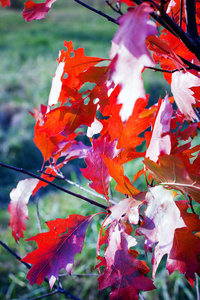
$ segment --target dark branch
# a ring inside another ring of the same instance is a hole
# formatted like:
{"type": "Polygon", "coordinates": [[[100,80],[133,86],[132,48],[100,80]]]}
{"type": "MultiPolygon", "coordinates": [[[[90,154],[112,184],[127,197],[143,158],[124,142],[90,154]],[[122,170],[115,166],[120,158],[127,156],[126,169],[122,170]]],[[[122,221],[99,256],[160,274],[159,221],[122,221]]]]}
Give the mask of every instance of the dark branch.
{"type": "Polygon", "coordinates": [[[196,21],[196,13],[195,0],[185,0],[185,8],[186,22],[186,26],[187,34],[193,39],[197,39],[199,38],[196,21]]]}
{"type": "Polygon", "coordinates": [[[62,187],[41,177],[35,174],[21,168],[17,168],[13,166],[8,165],[0,162],[0,166],[3,167],[28,175],[46,183],[53,186],[58,189],[73,196],[88,202],[93,205],[97,206],[104,209],[107,209],[108,207],[90,199],[79,194],[77,194],[62,187]]]}
{"type": "Polygon", "coordinates": [[[76,2],[86,8],[103,17],[107,19],[107,20],[116,24],[118,24],[116,20],[108,15],[99,10],[98,10],[94,8],[79,0],[73,0],[76,2]]]}
{"type": "MultiPolygon", "coordinates": [[[[4,243],[1,241],[0,240],[0,245],[1,245],[10,253],[18,260],[28,268],[30,269],[31,267],[31,265],[25,262],[23,262],[21,257],[12,250],[4,243]]],[[[54,284],[53,288],[58,292],[64,294],[70,299],[77,300],[82,300],[72,295],[64,289],[61,288],[55,284],[54,284]]],[[[49,284],[49,280],[46,278],[45,277],[44,281],[49,284]]],[[[41,297],[37,299],[43,298],[41,297]]]]}
{"type": "MultiPolygon", "coordinates": [[[[159,16],[153,13],[151,14],[152,18],[153,18],[158,22],[166,29],[181,40],[191,52],[195,54],[198,59],[200,60],[200,41],[196,39],[195,40],[191,38],[188,34],[184,32],[182,28],[178,26],[170,16],[164,12],[163,11],[162,16],[159,16]]],[[[150,2],[159,12],[160,8],[155,2],[151,0],[146,0],[149,2],[150,2]]],[[[147,1],[137,0],[132,0],[138,5],[147,1]]],[[[190,0],[187,1],[190,3],[190,0]]]]}

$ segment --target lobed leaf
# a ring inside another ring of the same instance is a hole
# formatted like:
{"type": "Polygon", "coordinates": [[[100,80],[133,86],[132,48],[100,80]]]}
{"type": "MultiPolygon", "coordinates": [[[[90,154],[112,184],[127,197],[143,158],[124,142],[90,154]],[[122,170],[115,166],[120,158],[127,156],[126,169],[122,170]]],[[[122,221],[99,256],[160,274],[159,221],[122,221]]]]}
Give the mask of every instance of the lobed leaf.
{"type": "Polygon", "coordinates": [[[66,219],[57,219],[46,223],[50,231],[43,233],[41,233],[36,236],[29,238],[28,241],[36,241],[38,245],[38,249],[35,250],[27,255],[22,261],[29,263],[33,265],[27,275],[27,279],[29,279],[31,286],[35,283],[40,285],[44,280],[47,275],[49,278],[49,282],[51,289],[55,282],[59,272],[63,267],[70,275],[73,266],[74,260],[76,253],[81,253],[82,248],[84,243],[85,233],[88,226],[90,222],[94,215],[84,217],[80,215],[75,214],[70,216],[66,219]]]}

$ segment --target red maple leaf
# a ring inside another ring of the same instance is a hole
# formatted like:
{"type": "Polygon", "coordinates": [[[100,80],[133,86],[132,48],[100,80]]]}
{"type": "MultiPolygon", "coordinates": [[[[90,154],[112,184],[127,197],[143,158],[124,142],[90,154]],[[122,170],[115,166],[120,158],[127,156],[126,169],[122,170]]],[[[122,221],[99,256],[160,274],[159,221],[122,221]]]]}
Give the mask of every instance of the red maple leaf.
{"type": "Polygon", "coordinates": [[[131,250],[130,247],[135,246],[136,242],[135,238],[126,233],[125,227],[119,223],[113,222],[99,241],[100,245],[107,244],[105,252],[104,258],[99,256],[98,258],[101,262],[95,268],[99,268],[104,265],[105,267],[103,274],[98,278],[99,284],[99,289],[103,289],[111,286],[111,290],[110,299],[137,300],[139,294],[139,290],[151,290],[155,288],[151,279],[144,276],[150,271],[145,262],[138,260],[137,257],[139,253],[135,250],[131,250]]]}
{"type": "Polygon", "coordinates": [[[130,115],[131,115],[137,99],[145,97],[145,92],[141,75],[142,70],[146,66],[155,66],[146,47],[145,41],[147,36],[156,34],[157,32],[155,23],[149,20],[148,15],[153,12],[153,10],[148,3],[143,3],[135,8],[130,8],[127,13],[122,16],[118,19],[119,24],[119,28],[113,39],[110,54],[112,61],[110,65],[111,72],[109,82],[113,89],[113,81],[116,87],[119,83],[121,90],[118,97],[118,103],[123,103],[120,114],[122,121],[126,121],[130,115]]]}
{"type": "Polygon", "coordinates": [[[22,261],[29,263],[33,265],[27,275],[27,279],[29,279],[31,286],[35,283],[40,285],[47,275],[49,278],[49,282],[51,289],[55,282],[59,272],[63,267],[70,275],[73,266],[74,260],[76,253],[81,253],[82,248],[84,243],[85,233],[88,226],[90,222],[94,215],[84,217],[80,215],[75,214],[70,216],[66,219],[57,219],[46,223],[49,229],[49,232],[41,233],[28,239],[28,241],[32,240],[37,242],[38,248],[32,252],[27,255],[22,261]]]}
{"type": "Polygon", "coordinates": [[[15,239],[16,242],[18,242],[19,238],[23,238],[23,231],[26,230],[25,219],[28,219],[28,210],[27,206],[28,202],[33,190],[34,190],[39,181],[38,179],[26,179],[18,182],[17,187],[12,190],[10,194],[11,201],[8,207],[8,211],[10,214],[9,226],[12,228],[12,234],[15,239]]]}
{"type": "Polygon", "coordinates": [[[44,19],[47,13],[51,7],[51,6],[56,0],[46,0],[46,2],[42,3],[37,3],[37,4],[30,0],[29,0],[25,3],[25,7],[22,14],[24,19],[27,21],[37,20],[40,19],[44,19]]]}

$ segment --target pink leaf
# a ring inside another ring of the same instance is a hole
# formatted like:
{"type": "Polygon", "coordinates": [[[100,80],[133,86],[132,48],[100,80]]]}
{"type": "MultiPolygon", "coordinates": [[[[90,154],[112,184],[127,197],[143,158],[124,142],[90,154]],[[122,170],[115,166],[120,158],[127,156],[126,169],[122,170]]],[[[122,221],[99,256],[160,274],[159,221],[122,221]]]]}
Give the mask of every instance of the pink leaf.
{"type": "Polygon", "coordinates": [[[16,188],[13,189],[10,194],[11,201],[8,207],[8,212],[9,212],[11,216],[9,221],[9,225],[12,229],[12,234],[16,241],[17,243],[19,240],[19,238],[23,238],[23,231],[26,230],[25,219],[28,219],[28,210],[27,205],[30,197],[37,184],[40,181],[37,179],[26,179],[19,181],[19,182],[16,188]]]}
{"type": "Polygon", "coordinates": [[[151,160],[156,162],[161,154],[170,154],[171,150],[171,145],[170,134],[169,136],[171,118],[173,113],[173,109],[171,104],[168,99],[167,95],[164,100],[163,100],[159,109],[154,126],[152,135],[150,143],[146,153],[146,157],[149,157],[151,160]]]}
{"type": "Polygon", "coordinates": [[[49,278],[49,282],[51,289],[55,282],[59,272],[63,267],[70,275],[73,266],[74,260],[76,253],[81,253],[82,248],[84,243],[85,235],[86,230],[90,222],[94,215],[84,217],[80,215],[75,214],[70,216],[66,219],[57,219],[46,223],[50,231],[43,233],[41,233],[34,237],[29,238],[28,241],[32,240],[38,242],[38,249],[35,250],[27,255],[22,261],[32,264],[33,266],[27,274],[27,278],[32,286],[35,282],[40,285],[47,275],[49,278]]]}
{"type": "Polygon", "coordinates": [[[189,72],[181,71],[177,72],[172,73],[172,79],[171,88],[174,98],[179,109],[185,116],[188,121],[192,121],[193,119],[197,119],[197,117],[194,111],[192,106],[196,103],[195,97],[193,96],[194,92],[189,88],[200,86],[200,79],[196,76],[189,72]]]}
{"type": "Polygon", "coordinates": [[[99,284],[99,289],[103,289],[111,286],[111,290],[110,299],[113,300],[117,299],[130,300],[134,300],[138,299],[139,290],[150,290],[154,289],[154,284],[153,286],[152,280],[144,276],[150,271],[145,262],[137,260],[138,252],[129,248],[136,245],[136,241],[135,238],[126,233],[125,228],[119,223],[113,222],[110,227],[106,231],[105,236],[102,236],[102,240],[100,240],[100,244],[107,244],[104,258],[100,257],[99,258],[101,261],[97,267],[105,266],[103,274],[98,278],[99,284]]]}
{"type": "Polygon", "coordinates": [[[142,223],[141,227],[137,229],[136,233],[139,235],[145,234],[146,238],[145,247],[147,252],[148,250],[152,251],[154,245],[156,245],[153,256],[152,260],[153,266],[153,277],[154,277],[159,264],[162,258],[165,254],[169,254],[173,245],[174,235],[175,229],[185,227],[185,224],[180,214],[180,212],[174,201],[174,197],[176,196],[176,192],[166,189],[161,186],[156,186],[152,188],[149,188],[146,198],[147,208],[144,215],[144,220],[142,223]]]}
{"type": "Polygon", "coordinates": [[[138,98],[145,98],[145,92],[143,82],[141,75],[144,66],[155,66],[146,47],[145,41],[147,36],[156,34],[157,32],[155,23],[148,19],[148,15],[153,12],[153,7],[152,9],[148,3],[143,3],[135,8],[130,8],[127,13],[118,19],[119,24],[119,28],[112,41],[112,45],[110,53],[110,56],[112,60],[110,67],[111,71],[110,84],[112,89],[112,82],[116,85],[120,84],[121,90],[118,97],[118,103],[123,103],[120,113],[122,121],[126,121],[132,113],[135,103],[138,98]]]}
{"type": "Polygon", "coordinates": [[[25,20],[28,21],[36,20],[40,19],[44,19],[47,13],[51,7],[51,6],[56,0],[46,0],[46,2],[42,3],[37,3],[37,4],[30,0],[25,3],[25,9],[24,9],[22,14],[25,20]]]}

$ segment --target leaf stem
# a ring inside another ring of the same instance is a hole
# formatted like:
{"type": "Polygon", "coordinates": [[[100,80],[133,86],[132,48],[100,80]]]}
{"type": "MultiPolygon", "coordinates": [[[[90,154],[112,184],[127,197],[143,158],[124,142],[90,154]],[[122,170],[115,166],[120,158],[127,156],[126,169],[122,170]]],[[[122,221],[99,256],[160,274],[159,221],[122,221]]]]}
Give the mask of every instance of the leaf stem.
{"type": "Polygon", "coordinates": [[[93,205],[97,206],[106,210],[108,207],[97,202],[81,195],[79,194],[77,194],[62,187],[41,177],[35,174],[21,168],[19,168],[5,164],[1,162],[0,161],[0,166],[3,167],[25,174],[38,179],[48,184],[53,186],[58,189],[73,196],[88,202],[93,205]]]}

